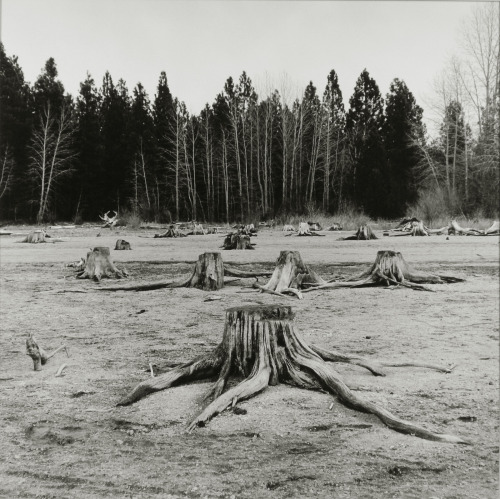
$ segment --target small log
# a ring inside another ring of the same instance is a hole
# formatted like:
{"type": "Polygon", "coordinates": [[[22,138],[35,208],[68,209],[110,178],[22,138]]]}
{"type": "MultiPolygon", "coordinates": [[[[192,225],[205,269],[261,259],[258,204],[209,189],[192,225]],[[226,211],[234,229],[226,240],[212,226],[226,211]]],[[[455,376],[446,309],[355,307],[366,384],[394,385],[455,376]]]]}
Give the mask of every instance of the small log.
{"type": "Polygon", "coordinates": [[[376,235],[373,232],[370,226],[369,226],[365,224],[359,227],[356,233],[352,236],[344,237],[343,240],[369,240],[378,239],[376,235]]]}
{"type": "Polygon", "coordinates": [[[116,241],[115,250],[131,250],[131,246],[130,243],[122,239],[119,239],[116,241]]]}
{"type": "Polygon", "coordinates": [[[92,251],[88,252],[85,261],[85,268],[77,274],[77,278],[82,279],[92,279],[98,282],[104,277],[112,278],[113,277],[119,279],[127,277],[128,273],[124,270],[121,270],[116,267],[112,261],[110,255],[110,251],[108,247],[95,247],[92,251]]]}
{"type": "Polygon", "coordinates": [[[481,235],[482,231],[478,230],[479,229],[467,228],[462,228],[458,223],[456,220],[451,220],[448,229],[448,235],[481,235]]]}
{"type": "Polygon", "coordinates": [[[154,235],[154,238],[170,238],[185,237],[188,235],[183,233],[173,224],[171,224],[164,233],[154,235]]]}
{"type": "Polygon", "coordinates": [[[494,221],[490,227],[484,231],[484,235],[499,235],[500,233],[500,225],[499,221],[494,221]]]}
{"type": "Polygon", "coordinates": [[[206,424],[209,420],[225,410],[234,407],[239,401],[251,398],[269,386],[284,383],[303,388],[324,390],[339,398],[341,402],[350,408],[375,415],[391,429],[425,439],[443,442],[465,444],[470,443],[456,436],[436,433],[410,422],[402,420],[385,409],[360,397],[350,389],[335,370],[304,341],[294,324],[294,314],[290,306],[247,306],[227,309],[222,342],[212,351],[156,377],[147,379],[139,384],[118,402],[119,406],[132,404],[149,394],[190,381],[218,377],[206,397],[210,402],[188,426],[189,431],[206,424]],[[243,375],[243,381],[225,391],[232,373],[243,375]]]}

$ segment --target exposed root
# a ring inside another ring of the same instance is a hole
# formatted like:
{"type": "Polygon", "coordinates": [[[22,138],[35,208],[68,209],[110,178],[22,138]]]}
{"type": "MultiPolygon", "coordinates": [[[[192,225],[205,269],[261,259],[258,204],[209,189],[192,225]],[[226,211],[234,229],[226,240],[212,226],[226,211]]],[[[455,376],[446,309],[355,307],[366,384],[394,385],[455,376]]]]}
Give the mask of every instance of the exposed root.
{"type": "Polygon", "coordinates": [[[378,252],[375,262],[370,269],[358,277],[344,282],[330,282],[323,284],[313,286],[303,292],[307,292],[319,289],[325,289],[359,287],[381,285],[390,286],[390,285],[406,287],[416,290],[433,291],[421,284],[437,284],[463,282],[464,279],[448,276],[441,276],[417,271],[407,264],[401,253],[387,250],[378,252]]]}
{"type": "Polygon", "coordinates": [[[358,364],[371,370],[374,374],[385,375],[379,367],[359,357],[346,356],[307,345],[294,328],[291,306],[249,306],[227,309],[223,340],[212,354],[199,357],[156,378],[144,381],[131,391],[118,405],[128,405],[151,393],[183,382],[215,376],[217,380],[207,397],[213,399],[188,426],[188,431],[204,425],[213,417],[242,400],[252,397],[269,386],[283,382],[303,388],[325,390],[335,395],[348,407],[377,416],[387,426],[397,431],[430,440],[452,443],[468,444],[468,442],[456,436],[432,432],[418,425],[401,419],[385,409],[356,395],[345,383],[337,372],[324,359],[358,364]],[[231,372],[243,374],[244,380],[224,393],[231,372]]]}

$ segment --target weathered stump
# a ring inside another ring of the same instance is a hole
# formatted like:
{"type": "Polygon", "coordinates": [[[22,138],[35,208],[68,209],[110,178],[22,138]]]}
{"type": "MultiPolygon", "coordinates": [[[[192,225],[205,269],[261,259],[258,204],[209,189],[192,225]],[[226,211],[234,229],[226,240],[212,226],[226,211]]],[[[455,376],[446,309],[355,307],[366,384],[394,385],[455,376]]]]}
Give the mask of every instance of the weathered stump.
{"type": "Polygon", "coordinates": [[[116,242],[115,248],[113,249],[118,250],[131,250],[131,246],[130,243],[122,239],[118,239],[116,242]]]}
{"type": "Polygon", "coordinates": [[[353,236],[349,236],[342,239],[344,240],[369,240],[378,239],[376,235],[372,231],[371,227],[365,224],[360,226],[357,231],[353,236]]]}
{"type": "Polygon", "coordinates": [[[416,271],[406,262],[401,253],[387,250],[378,251],[375,262],[368,271],[364,272],[361,276],[344,282],[329,282],[322,285],[317,285],[306,290],[304,292],[320,289],[348,287],[358,287],[382,285],[388,286],[393,285],[406,287],[418,290],[432,291],[428,288],[421,285],[424,284],[437,284],[463,282],[465,280],[454,277],[438,275],[416,271]]]}
{"type": "Polygon", "coordinates": [[[291,294],[296,296],[300,299],[303,297],[300,291],[312,285],[318,286],[327,283],[311,269],[303,263],[300,253],[297,251],[289,251],[285,250],[280,252],[275,269],[268,283],[264,285],[254,284],[254,286],[262,291],[283,296],[287,294],[291,294]]]}
{"type": "Polygon", "coordinates": [[[30,243],[35,244],[40,243],[44,243],[46,242],[46,238],[50,238],[47,233],[43,230],[39,229],[41,230],[36,230],[28,234],[25,239],[24,239],[20,242],[26,243],[30,243]]]}
{"type": "Polygon", "coordinates": [[[316,229],[312,230],[311,227],[308,222],[301,222],[299,225],[298,231],[296,235],[299,236],[325,236],[322,234],[318,234],[320,233],[315,232],[315,230],[322,230],[320,229],[316,229]]]}
{"type": "Polygon", "coordinates": [[[108,247],[95,247],[92,251],[88,252],[85,261],[85,268],[77,274],[77,278],[84,279],[88,278],[99,282],[104,277],[121,279],[129,276],[125,270],[119,270],[112,261],[110,255],[110,251],[108,247]]]}
{"type": "Polygon", "coordinates": [[[250,242],[250,235],[242,233],[241,230],[237,232],[228,234],[225,238],[223,244],[222,249],[227,250],[253,250],[255,245],[250,242]]]}
{"type": "Polygon", "coordinates": [[[207,253],[199,255],[193,274],[185,287],[196,287],[207,291],[218,290],[224,287],[224,267],[221,254],[217,252],[207,253]]]}
{"type": "Polygon", "coordinates": [[[42,366],[46,364],[49,359],[62,349],[65,349],[68,356],[68,351],[65,345],[61,346],[49,354],[42,348],[38,344],[33,334],[29,332],[26,342],[26,354],[32,358],[34,365],[34,371],[42,371],[42,366]]]}
{"type": "Polygon", "coordinates": [[[246,278],[253,278],[272,275],[267,271],[245,271],[224,265],[220,253],[216,252],[200,254],[193,272],[191,276],[181,281],[174,282],[170,281],[166,282],[163,281],[132,286],[118,286],[101,288],[102,291],[146,291],[167,288],[194,287],[209,291],[221,289],[224,285],[224,277],[232,277],[237,279],[246,278]]]}
{"type": "Polygon", "coordinates": [[[293,322],[294,315],[290,306],[248,306],[227,309],[222,341],[210,354],[200,356],[155,378],[150,378],[138,385],[117,404],[129,405],[151,393],[194,380],[218,377],[207,397],[213,399],[189,425],[188,430],[205,425],[209,420],[226,409],[235,406],[238,402],[252,397],[270,385],[285,383],[302,388],[325,390],[338,397],[341,402],[353,409],[376,415],[381,421],[394,430],[431,440],[454,443],[468,443],[460,438],[451,435],[435,433],[409,422],[400,419],[385,409],[363,399],[351,391],[336,371],[302,339],[293,322]],[[244,380],[224,393],[229,378],[234,372],[243,376],[244,380]]]}

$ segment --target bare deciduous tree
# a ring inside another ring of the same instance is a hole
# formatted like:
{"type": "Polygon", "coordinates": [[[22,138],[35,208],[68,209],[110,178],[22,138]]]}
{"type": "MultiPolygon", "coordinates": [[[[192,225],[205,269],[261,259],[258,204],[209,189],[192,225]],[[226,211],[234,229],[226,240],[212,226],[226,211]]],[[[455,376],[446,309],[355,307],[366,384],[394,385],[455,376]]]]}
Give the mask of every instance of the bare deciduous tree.
{"type": "Polygon", "coordinates": [[[31,151],[31,168],[39,187],[39,205],[36,222],[41,223],[47,213],[54,188],[59,178],[72,172],[71,162],[74,157],[72,145],[74,130],[74,123],[68,106],[62,106],[59,115],[55,116],[49,103],[45,106],[33,133],[30,147],[31,151]]]}

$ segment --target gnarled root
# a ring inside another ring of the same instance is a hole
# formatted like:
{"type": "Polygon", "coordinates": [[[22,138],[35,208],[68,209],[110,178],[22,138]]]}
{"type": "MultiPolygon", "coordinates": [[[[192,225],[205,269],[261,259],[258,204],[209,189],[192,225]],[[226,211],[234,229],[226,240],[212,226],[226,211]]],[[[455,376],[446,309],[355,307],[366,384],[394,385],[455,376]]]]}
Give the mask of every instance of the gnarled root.
{"type": "Polygon", "coordinates": [[[355,363],[370,369],[374,374],[383,375],[380,369],[361,358],[344,356],[318,348],[308,347],[296,331],[293,322],[294,314],[289,306],[247,306],[227,310],[223,340],[211,355],[203,356],[155,378],[150,378],[137,386],[118,405],[126,405],[134,402],[148,394],[186,381],[219,375],[217,380],[207,396],[215,398],[189,425],[188,431],[204,424],[219,413],[245,399],[252,397],[267,387],[282,382],[309,389],[323,389],[337,396],[345,405],[360,411],[374,414],[389,427],[397,431],[436,441],[466,444],[465,440],[451,435],[435,433],[410,422],[401,419],[375,404],[364,400],[353,393],[334,369],[322,359],[355,363]],[[223,393],[231,372],[237,372],[245,378],[240,384],[223,393]]]}
{"type": "Polygon", "coordinates": [[[85,268],[77,274],[77,278],[81,279],[85,279],[87,278],[92,279],[98,282],[104,277],[113,277],[119,279],[127,277],[128,273],[124,270],[119,270],[112,261],[110,255],[110,251],[108,247],[95,247],[92,251],[88,252],[85,261],[85,268]]]}
{"type": "Polygon", "coordinates": [[[210,378],[216,375],[220,369],[223,363],[222,351],[219,347],[212,354],[200,356],[189,362],[174,368],[166,373],[153,378],[150,378],[139,384],[128,394],[118,402],[117,406],[122,406],[129,405],[141,399],[147,395],[155,392],[160,391],[175,385],[201,379],[210,378]]]}
{"type": "Polygon", "coordinates": [[[406,287],[417,290],[433,291],[430,289],[420,284],[437,284],[463,282],[465,280],[456,277],[436,275],[417,271],[407,264],[401,253],[387,250],[377,252],[376,260],[369,270],[358,277],[344,282],[330,282],[320,285],[313,286],[303,291],[306,292],[318,289],[325,289],[349,287],[359,287],[379,285],[391,286],[390,285],[406,287]]]}

